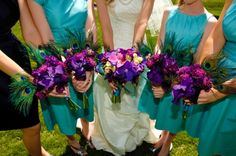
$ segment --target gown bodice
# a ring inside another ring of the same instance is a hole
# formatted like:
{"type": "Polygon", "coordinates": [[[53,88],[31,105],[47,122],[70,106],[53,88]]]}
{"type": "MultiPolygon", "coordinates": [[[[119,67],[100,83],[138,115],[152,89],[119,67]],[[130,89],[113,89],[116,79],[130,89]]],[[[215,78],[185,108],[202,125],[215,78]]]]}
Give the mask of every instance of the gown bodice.
{"type": "MultiPolygon", "coordinates": [[[[168,17],[167,20],[165,28],[165,41],[164,46],[168,43],[172,43],[174,53],[183,51],[184,50],[188,48],[191,48],[191,52],[194,53],[196,52],[199,44],[201,40],[209,17],[213,16],[212,15],[206,11],[205,13],[198,15],[189,15],[185,13],[184,13],[177,7],[172,9],[171,9],[168,17]]],[[[189,65],[187,64],[182,64],[185,65],[189,65]]],[[[192,62],[188,62],[189,64],[192,62]]]]}
{"type": "Polygon", "coordinates": [[[143,4],[143,0],[114,0],[113,2],[108,5],[108,11],[112,27],[113,32],[113,36],[114,48],[128,48],[132,47],[132,42],[134,33],[134,29],[136,21],[141,10],[143,4]]]}

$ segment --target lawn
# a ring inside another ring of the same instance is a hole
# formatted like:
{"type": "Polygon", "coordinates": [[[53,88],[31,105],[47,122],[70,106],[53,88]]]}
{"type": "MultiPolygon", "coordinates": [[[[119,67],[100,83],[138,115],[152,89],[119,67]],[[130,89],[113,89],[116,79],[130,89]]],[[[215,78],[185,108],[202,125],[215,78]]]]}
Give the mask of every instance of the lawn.
{"type": "MultiPolygon", "coordinates": [[[[22,140],[22,136],[21,131],[17,130],[12,130],[14,131],[4,131],[0,132],[0,156],[23,156],[27,155],[27,153],[24,146],[23,145],[22,140]]],[[[51,153],[56,156],[62,155],[66,156],[67,155],[71,155],[66,145],[66,138],[60,134],[58,128],[51,132],[48,132],[45,127],[41,112],[40,110],[40,117],[42,126],[41,135],[42,145],[51,153]]],[[[190,137],[184,132],[178,134],[173,143],[173,150],[171,151],[171,155],[174,156],[197,156],[197,146],[198,142],[197,139],[194,139],[190,137]]],[[[206,4],[206,8],[215,15],[219,16],[221,10],[224,2],[224,0],[205,0],[204,3],[206,4]]],[[[22,40],[20,33],[19,23],[14,28],[13,30],[17,37],[22,40]]],[[[101,43],[101,32],[99,28],[99,39],[101,43]]],[[[93,155],[98,155],[98,152],[93,155]]],[[[102,155],[104,154],[99,154],[102,155]]],[[[140,154],[143,155],[145,154],[140,154]]]]}

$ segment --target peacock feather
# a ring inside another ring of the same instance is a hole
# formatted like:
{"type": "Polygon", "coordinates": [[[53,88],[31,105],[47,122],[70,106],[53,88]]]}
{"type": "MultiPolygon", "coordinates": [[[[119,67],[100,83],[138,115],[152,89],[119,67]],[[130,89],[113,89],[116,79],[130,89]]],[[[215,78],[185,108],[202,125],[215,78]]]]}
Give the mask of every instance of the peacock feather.
{"type": "Polygon", "coordinates": [[[146,34],[146,41],[145,41],[146,43],[143,42],[139,43],[138,44],[138,48],[143,58],[144,56],[144,59],[147,55],[152,54],[155,52],[156,40],[151,36],[150,31],[147,31],[146,34]]]}
{"type": "Polygon", "coordinates": [[[214,87],[215,88],[220,91],[225,93],[229,93],[235,89],[225,86],[223,86],[222,83],[228,80],[236,75],[235,70],[236,72],[236,68],[232,67],[227,67],[223,64],[227,61],[229,61],[229,60],[222,50],[219,53],[213,54],[206,57],[203,61],[202,65],[201,65],[204,70],[209,74],[212,79],[212,80],[214,87]]]}
{"type": "Polygon", "coordinates": [[[186,66],[190,65],[193,61],[194,51],[192,46],[190,44],[187,48],[186,46],[182,44],[182,39],[178,40],[176,40],[176,35],[173,33],[167,33],[165,37],[164,43],[162,42],[160,49],[162,51],[160,52],[168,55],[176,60],[179,67],[186,66]]]}
{"type": "Polygon", "coordinates": [[[34,67],[34,69],[39,67],[40,66],[45,62],[45,58],[46,56],[50,56],[52,55],[56,57],[60,60],[61,60],[61,56],[63,56],[64,55],[63,50],[64,49],[62,49],[54,43],[52,42],[50,42],[50,43],[39,46],[39,48],[35,48],[29,45],[26,45],[27,50],[31,59],[32,60],[37,64],[34,67]]]}
{"type": "Polygon", "coordinates": [[[98,44],[93,42],[93,34],[90,32],[87,37],[86,39],[82,32],[74,31],[67,29],[66,28],[67,35],[65,36],[61,36],[61,37],[63,41],[61,44],[56,44],[63,49],[72,49],[72,54],[79,52],[85,49],[92,49],[94,51],[98,51],[99,47],[100,48],[98,44]]]}
{"type": "Polygon", "coordinates": [[[13,103],[16,109],[23,113],[25,115],[27,115],[29,113],[32,103],[34,95],[36,91],[36,87],[31,83],[28,77],[21,75],[17,74],[12,77],[12,82],[9,87],[11,92],[10,99],[11,103],[13,103]]]}

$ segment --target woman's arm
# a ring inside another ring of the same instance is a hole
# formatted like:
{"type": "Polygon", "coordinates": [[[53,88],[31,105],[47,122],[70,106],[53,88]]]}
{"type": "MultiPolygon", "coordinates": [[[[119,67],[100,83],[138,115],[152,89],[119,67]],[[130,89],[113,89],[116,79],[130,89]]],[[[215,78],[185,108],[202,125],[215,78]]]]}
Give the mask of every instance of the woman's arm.
{"type": "Polygon", "coordinates": [[[202,44],[204,43],[204,45],[201,45],[202,47],[203,48],[199,49],[197,54],[195,57],[195,62],[201,64],[204,59],[207,56],[213,53],[217,53],[221,51],[225,43],[225,38],[223,33],[222,24],[223,19],[226,11],[230,5],[232,1],[233,0],[227,0],[224,6],[218,21],[215,25],[213,29],[208,37],[205,42],[205,44],[203,41],[202,44]]]}
{"type": "MultiPolygon", "coordinates": [[[[232,0],[227,0],[225,3],[225,4],[219,19],[211,34],[206,41],[206,42],[204,45],[204,46],[201,51],[199,50],[200,55],[198,55],[196,61],[199,63],[201,63],[205,57],[213,53],[218,53],[223,47],[225,43],[225,39],[223,31],[222,26],[223,19],[226,11],[232,2],[232,0]]],[[[215,89],[213,89],[209,92],[201,91],[201,92],[198,99],[198,104],[207,104],[218,100],[223,98],[228,95],[223,93],[222,93],[215,89]]]]}
{"type": "Polygon", "coordinates": [[[98,13],[100,22],[101,24],[102,31],[103,37],[103,42],[105,50],[108,49],[114,49],[113,36],[113,32],[111,24],[110,19],[108,12],[107,5],[105,0],[96,0],[98,13]]]}
{"type": "Polygon", "coordinates": [[[42,41],[39,33],[36,27],[30,14],[30,12],[26,1],[24,0],[18,0],[19,7],[20,13],[20,23],[21,27],[22,35],[25,41],[26,42],[31,44],[37,47],[38,45],[42,44],[42,41]]]}
{"type": "Polygon", "coordinates": [[[168,9],[164,10],[164,11],[161,23],[160,32],[158,36],[156,45],[155,52],[157,52],[160,48],[163,43],[164,45],[163,41],[164,43],[165,35],[165,28],[167,19],[169,15],[170,9],[168,9]]]}
{"type": "Polygon", "coordinates": [[[50,27],[48,23],[42,7],[38,4],[34,1],[36,0],[27,0],[28,5],[32,16],[33,18],[33,20],[39,32],[42,39],[43,44],[46,44],[53,40],[54,40],[53,35],[51,31],[50,27]]]}
{"type": "Polygon", "coordinates": [[[135,45],[142,42],[144,37],[145,32],[149,18],[152,12],[153,7],[154,3],[154,0],[144,0],[143,4],[142,9],[137,20],[135,24],[134,33],[133,41],[133,45],[135,45]]]}
{"type": "Polygon", "coordinates": [[[10,58],[6,55],[0,50],[0,70],[7,74],[7,75],[12,76],[19,73],[20,74],[24,75],[28,75],[29,76],[21,67],[10,58]]]}
{"type": "Polygon", "coordinates": [[[217,22],[216,18],[212,17],[209,18],[211,19],[209,19],[205,29],[204,33],[197,49],[197,53],[196,51],[194,58],[194,63],[202,64],[201,63],[203,60],[200,59],[204,56],[202,56],[203,53],[201,52],[208,51],[209,53],[210,48],[206,46],[209,45],[209,46],[212,44],[209,44],[213,41],[210,41],[211,39],[210,35],[213,30],[213,29],[217,22]],[[208,42],[207,43],[207,44],[204,43],[208,42]]]}
{"type": "Polygon", "coordinates": [[[94,0],[88,0],[88,15],[86,23],[86,28],[87,34],[88,36],[91,32],[92,33],[93,41],[95,44],[97,41],[97,34],[96,23],[94,9],[94,0]]]}

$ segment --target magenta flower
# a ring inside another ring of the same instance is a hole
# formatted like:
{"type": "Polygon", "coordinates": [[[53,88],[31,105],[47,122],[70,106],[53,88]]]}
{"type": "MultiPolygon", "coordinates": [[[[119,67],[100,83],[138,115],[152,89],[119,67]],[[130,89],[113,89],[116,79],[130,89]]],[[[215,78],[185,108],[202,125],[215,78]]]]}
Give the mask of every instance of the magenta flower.
{"type": "Polygon", "coordinates": [[[72,72],[73,70],[76,79],[79,80],[85,80],[86,78],[86,71],[93,71],[96,65],[95,56],[95,52],[90,49],[85,49],[87,50],[83,50],[80,52],[79,52],[74,53],[76,54],[70,55],[66,58],[65,65],[68,72],[72,72]]]}
{"type": "MultiPolygon", "coordinates": [[[[124,86],[126,82],[130,82],[134,84],[138,84],[137,83],[138,78],[143,71],[144,71],[145,63],[144,59],[141,56],[139,52],[137,52],[133,49],[125,49],[119,48],[110,52],[105,52],[102,54],[98,55],[98,59],[100,63],[101,64],[97,64],[96,71],[105,76],[105,77],[109,82],[113,82],[117,84],[117,86],[124,86]]],[[[115,102],[118,97],[119,100],[120,88],[118,91],[113,93],[112,102],[117,103],[115,102]]]]}
{"type": "Polygon", "coordinates": [[[211,89],[212,85],[211,79],[210,78],[207,74],[200,66],[200,65],[195,64],[190,66],[185,66],[179,69],[178,74],[178,84],[173,87],[173,89],[172,93],[174,97],[173,101],[171,101],[175,104],[179,104],[181,99],[186,99],[190,100],[191,103],[196,104],[197,102],[197,100],[201,90],[209,91],[211,89]]]}
{"type": "Polygon", "coordinates": [[[160,86],[166,91],[170,91],[171,89],[172,82],[174,81],[177,75],[178,67],[177,63],[176,63],[175,59],[174,59],[170,57],[166,54],[155,54],[148,58],[148,59],[146,63],[147,67],[151,70],[147,73],[147,77],[151,82],[152,84],[156,86],[160,86]]]}
{"type": "Polygon", "coordinates": [[[68,81],[68,77],[65,71],[65,68],[63,62],[59,61],[56,57],[52,56],[46,56],[45,59],[45,63],[43,64],[37,69],[32,72],[32,75],[34,78],[33,82],[36,86],[37,87],[36,96],[40,98],[43,98],[50,92],[55,88],[58,93],[62,93],[63,92],[68,81]]]}

